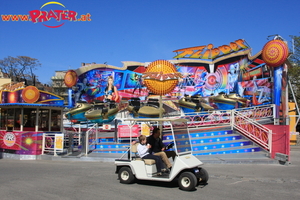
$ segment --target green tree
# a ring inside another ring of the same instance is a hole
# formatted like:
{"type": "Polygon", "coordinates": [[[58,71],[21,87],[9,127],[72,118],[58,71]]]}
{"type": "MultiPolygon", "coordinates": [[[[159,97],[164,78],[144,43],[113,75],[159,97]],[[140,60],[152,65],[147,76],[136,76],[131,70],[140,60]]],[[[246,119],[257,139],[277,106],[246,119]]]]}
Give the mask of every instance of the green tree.
{"type": "MultiPolygon", "coordinates": [[[[299,77],[300,73],[300,36],[290,36],[292,39],[293,48],[289,51],[292,53],[288,59],[291,65],[290,66],[288,70],[288,76],[289,80],[291,83],[293,91],[294,91],[295,97],[299,106],[300,106],[300,81],[299,77]]],[[[292,98],[291,95],[291,91],[290,94],[290,98],[292,98]]]]}

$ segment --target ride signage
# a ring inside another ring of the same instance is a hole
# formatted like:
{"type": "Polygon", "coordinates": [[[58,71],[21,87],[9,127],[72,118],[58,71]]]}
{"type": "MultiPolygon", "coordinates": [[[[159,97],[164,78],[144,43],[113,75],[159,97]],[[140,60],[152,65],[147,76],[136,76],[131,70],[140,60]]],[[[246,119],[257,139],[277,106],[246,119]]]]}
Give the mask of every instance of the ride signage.
{"type": "Polygon", "coordinates": [[[119,138],[124,137],[122,138],[127,137],[125,138],[134,137],[138,137],[140,135],[139,132],[139,126],[137,125],[135,125],[131,127],[127,125],[119,125],[118,128],[118,136],[119,138]]]}
{"type": "Polygon", "coordinates": [[[216,48],[215,49],[213,44],[210,44],[202,46],[192,47],[175,50],[172,52],[177,52],[175,53],[182,52],[173,58],[189,58],[208,59],[214,59],[221,56],[225,55],[245,49],[250,48],[245,44],[245,40],[241,39],[239,39],[234,42],[232,42],[228,45],[223,45],[216,48]]]}
{"type": "Polygon", "coordinates": [[[2,85],[1,88],[2,86],[1,90],[14,91],[21,88],[24,88],[25,86],[24,82],[21,82],[17,83],[12,83],[14,84],[10,83],[7,83],[2,85]]]}
{"type": "Polygon", "coordinates": [[[178,80],[176,79],[181,78],[183,77],[181,73],[177,72],[164,74],[161,70],[160,72],[145,72],[142,77],[144,79],[148,79],[146,80],[150,79],[163,81],[168,80],[178,80]]]}

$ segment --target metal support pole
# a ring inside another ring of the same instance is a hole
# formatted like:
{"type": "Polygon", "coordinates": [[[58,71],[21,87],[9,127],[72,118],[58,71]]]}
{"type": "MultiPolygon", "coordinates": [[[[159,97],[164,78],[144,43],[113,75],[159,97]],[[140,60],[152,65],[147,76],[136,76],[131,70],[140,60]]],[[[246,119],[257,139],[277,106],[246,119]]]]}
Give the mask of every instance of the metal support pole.
{"type": "Polygon", "coordinates": [[[63,110],[61,110],[60,113],[60,132],[63,132],[64,130],[63,117],[63,110]]]}
{"type": "Polygon", "coordinates": [[[56,147],[56,138],[57,140],[56,135],[55,133],[53,137],[54,137],[54,141],[53,139],[54,143],[54,156],[57,156],[57,154],[56,150],[57,152],[56,147]]]}
{"type": "Polygon", "coordinates": [[[98,133],[99,129],[98,131],[99,128],[99,124],[97,122],[96,127],[96,141],[95,145],[98,145],[98,133]]]}
{"type": "Polygon", "coordinates": [[[127,157],[131,160],[132,159],[131,150],[130,152],[131,148],[132,144],[132,128],[135,124],[134,121],[131,125],[131,121],[129,127],[130,125],[130,150],[129,151],[130,153],[131,154],[127,157]]]}
{"type": "Polygon", "coordinates": [[[40,155],[44,155],[45,147],[45,133],[43,133],[42,138],[42,154],[40,155]]]}
{"type": "Polygon", "coordinates": [[[115,128],[114,131],[114,138],[116,144],[118,142],[117,137],[118,127],[118,123],[116,119],[114,121],[115,128]]]}
{"type": "Polygon", "coordinates": [[[82,148],[81,152],[82,154],[87,155],[88,153],[88,137],[89,139],[88,134],[89,134],[87,130],[84,135],[84,133],[83,133],[79,133],[80,136],[82,134],[81,139],[82,140],[81,145],[81,150],[82,148]]]}
{"type": "Polygon", "coordinates": [[[73,133],[71,132],[69,132],[69,144],[68,153],[72,153],[73,151],[73,133]]]}
{"type": "Polygon", "coordinates": [[[23,131],[24,123],[24,109],[22,106],[21,110],[21,114],[20,125],[20,131],[23,131]]]}
{"type": "Polygon", "coordinates": [[[230,119],[231,130],[235,129],[234,128],[235,118],[234,111],[236,110],[233,110],[235,109],[231,110],[231,114],[230,118],[231,120],[230,119]]]}
{"type": "MultiPolygon", "coordinates": [[[[160,95],[159,102],[159,107],[160,111],[159,114],[159,118],[160,118],[164,117],[161,115],[163,114],[162,111],[163,104],[162,101],[162,95],[160,95]]],[[[160,137],[161,139],[162,137],[162,131],[163,133],[162,128],[162,124],[160,121],[159,128],[161,132],[160,137]]]]}
{"type": "Polygon", "coordinates": [[[38,125],[39,120],[38,122],[39,118],[39,108],[36,109],[36,114],[35,127],[35,132],[38,132],[38,128],[39,124],[38,125]]]}
{"type": "Polygon", "coordinates": [[[48,130],[50,133],[51,129],[51,123],[52,113],[52,109],[49,109],[48,113],[49,111],[48,115],[49,113],[48,117],[49,115],[48,122],[48,130]]]}

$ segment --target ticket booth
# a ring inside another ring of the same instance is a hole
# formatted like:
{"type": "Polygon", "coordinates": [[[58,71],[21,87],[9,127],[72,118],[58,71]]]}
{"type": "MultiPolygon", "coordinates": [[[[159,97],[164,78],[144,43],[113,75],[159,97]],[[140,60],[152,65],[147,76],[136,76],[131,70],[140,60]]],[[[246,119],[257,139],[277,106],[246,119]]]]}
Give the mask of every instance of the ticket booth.
{"type": "Polygon", "coordinates": [[[25,87],[21,82],[17,84],[11,84],[6,87],[2,85],[0,100],[0,147],[2,151],[16,154],[37,155],[41,154],[42,146],[42,137],[44,132],[52,132],[61,133],[63,129],[63,116],[64,102],[63,98],[48,92],[39,90],[34,86],[29,86],[25,87]]]}

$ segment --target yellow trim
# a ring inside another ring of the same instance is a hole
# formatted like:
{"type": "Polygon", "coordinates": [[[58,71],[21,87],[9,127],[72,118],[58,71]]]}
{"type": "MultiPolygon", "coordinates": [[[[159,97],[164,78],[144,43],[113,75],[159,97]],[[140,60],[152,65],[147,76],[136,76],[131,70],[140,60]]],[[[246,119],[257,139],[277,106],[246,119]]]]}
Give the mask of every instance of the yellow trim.
{"type": "Polygon", "coordinates": [[[54,101],[65,100],[63,99],[46,99],[48,100],[39,101],[35,103],[41,103],[45,102],[54,101]]]}
{"type": "Polygon", "coordinates": [[[125,70],[128,68],[124,66],[120,68],[121,67],[118,67],[110,65],[102,64],[89,64],[84,66],[83,66],[75,70],[75,71],[77,75],[78,76],[91,70],[100,68],[109,69],[125,70]]]}

